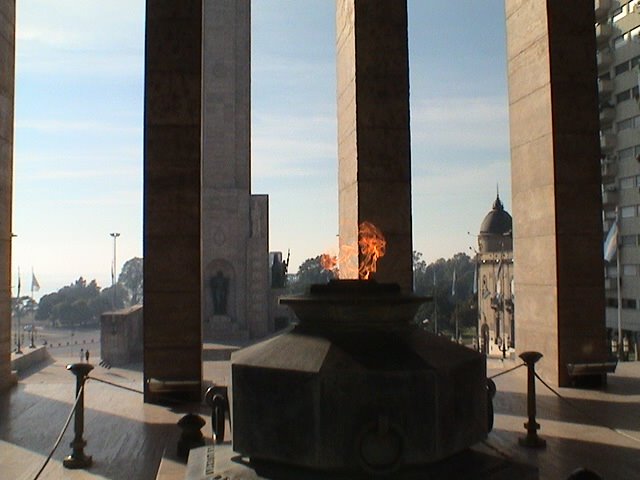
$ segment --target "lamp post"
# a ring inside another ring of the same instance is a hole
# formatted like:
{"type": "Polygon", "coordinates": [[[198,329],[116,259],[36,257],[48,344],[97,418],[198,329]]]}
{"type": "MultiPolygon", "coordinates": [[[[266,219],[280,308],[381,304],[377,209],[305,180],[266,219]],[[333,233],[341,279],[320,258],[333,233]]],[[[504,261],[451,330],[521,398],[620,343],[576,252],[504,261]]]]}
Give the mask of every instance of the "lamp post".
{"type": "Polygon", "coordinates": [[[113,232],[109,234],[113,239],[113,246],[112,281],[113,296],[112,303],[112,308],[115,312],[116,304],[116,265],[117,255],[116,257],[117,249],[117,239],[121,234],[117,232],[113,232]]]}
{"type": "Polygon", "coordinates": [[[116,268],[117,254],[116,256],[117,248],[117,239],[121,234],[117,232],[113,232],[109,234],[113,239],[113,249],[112,272],[112,288],[113,292],[112,299],[112,334],[116,333],[115,321],[116,299],[116,268]]]}

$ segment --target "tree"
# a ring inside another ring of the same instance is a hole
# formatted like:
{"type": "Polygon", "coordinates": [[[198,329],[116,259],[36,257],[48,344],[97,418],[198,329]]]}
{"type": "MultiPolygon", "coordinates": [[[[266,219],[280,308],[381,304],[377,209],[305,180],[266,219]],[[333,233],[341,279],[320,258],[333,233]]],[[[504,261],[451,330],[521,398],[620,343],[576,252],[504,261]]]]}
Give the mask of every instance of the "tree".
{"type": "Polygon", "coordinates": [[[428,319],[427,328],[433,332],[435,325],[436,309],[437,311],[438,331],[451,335],[455,330],[455,321],[457,317],[459,328],[469,328],[475,326],[477,313],[473,291],[473,283],[475,264],[471,258],[464,253],[457,253],[450,259],[446,260],[442,258],[428,265],[423,261],[421,252],[414,252],[414,281],[415,293],[419,295],[431,296],[432,300],[422,305],[416,315],[415,321],[424,325],[423,321],[428,319]],[[455,295],[453,295],[453,271],[456,270],[455,295]]]}
{"type": "Polygon", "coordinates": [[[139,257],[134,257],[127,261],[123,266],[118,279],[118,284],[122,285],[128,292],[129,301],[130,305],[136,305],[142,303],[143,295],[143,259],[139,257]]]}
{"type": "Polygon", "coordinates": [[[38,310],[36,316],[36,320],[50,320],[53,325],[69,326],[74,328],[83,325],[97,321],[99,315],[103,310],[94,310],[91,306],[95,304],[95,299],[99,298],[101,291],[95,280],[88,283],[83,277],[79,277],[75,282],[63,287],[56,292],[46,295],[41,298],[38,310]]]}
{"type": "Polygon", "coordinates": [[[303,293],[311,284],[318,284],[327,283],[334,277],[334,273],[332,271],[324,269],[321,264],[321,254],[315,257],[306,259],[300,266],[297,273],[293,279],[288,282],[288,287],[289,293],[303,293]]]}
{"type": "Polygon", "coordinates": [[[31,297],[27,296],[22,296],[18,298],[13,296],[12,300],[12,312],[14,316],[18,315],[22,318],[27,317],[37,312],[38,308],[38,304],[31,297]]]}
{"type": "Polygon", "coordinates": [[[54,325],[75,327],[98,322],[101,314],[108,310],[120,309],[128,305],[134,305],[142,302],[142,285],[143,279],[142,258],[136,257],[125,262],[115,287],[115,300],[113,285],[102,290],[94,279],[88,282],[82,277],[54,292],[43,296],[40,300],[35,316],[35,320],[49,320],[54,325]]]}

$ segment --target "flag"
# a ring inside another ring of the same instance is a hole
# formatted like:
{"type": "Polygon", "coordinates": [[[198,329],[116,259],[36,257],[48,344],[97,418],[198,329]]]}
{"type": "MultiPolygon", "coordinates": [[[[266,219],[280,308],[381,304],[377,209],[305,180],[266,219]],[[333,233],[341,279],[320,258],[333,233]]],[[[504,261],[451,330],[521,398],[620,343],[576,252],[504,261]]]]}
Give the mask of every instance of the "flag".
{"type": "Polygon", "coordinates": [[[604,243],[604,259],[607,261],[611,261],[615,256],[617,249],[618,245],[618,225],[616,220],[612,226],[607,235],[606,239],[604,243]]]}
{"type": "Polygon", "coordinates": [[[500,258],[498,264],[499,262],[498,270],[496,276],[496,293],[498,297],[502,294],[501,275],[502,267],[503,265],[502,258],[500,258]]]}
{"type": "Polygon", "coordinates": [[[16,297],[19,298],[20,298],[21,282],[20,269],[18,266],[18,278],[17,289],[17,293],[16,297]]]}
{"type": "Polygon", "coordinates": [[[451,295],[454,296],[455,296],[455,292],[456,276],[456,271],[454,266],[452,281],[452,286],[451,295]]]}
{"type": "Polygon", "coordinates": [[[478,261],[475,262],[473,281],[472,290],[475,296],[478,292],[477,283],[478,285],[478,261]]]}
{"type": "Polygon", "coordinates": [[[40,286],[38,281],[33,272],[32,270],[32,278],[31,291],[33,292],[35,291],[36,292],[40,290],[40,286]]]}
{"type": "Polygon", "coordinates": [[[116,284],[115,283],[115,264],[116,263],[112,262],[111,269],[111,275],[112,285],[116,284]]]}

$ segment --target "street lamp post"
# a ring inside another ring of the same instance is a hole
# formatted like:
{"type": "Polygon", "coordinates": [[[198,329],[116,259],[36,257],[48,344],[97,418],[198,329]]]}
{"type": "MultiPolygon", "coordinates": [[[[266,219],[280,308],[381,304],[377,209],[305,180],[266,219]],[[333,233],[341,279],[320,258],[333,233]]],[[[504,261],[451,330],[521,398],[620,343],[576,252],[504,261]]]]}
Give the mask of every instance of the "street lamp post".
{"type": "Polygon", "coordinates": [[[112,286],[113,292],[112,309],[115,310],[116,306],[116,263],[117,255],[116,257],[117,249],[117,238],[121,235],[117,231],[109,234],[113,239],[113,252],[112,275],[112,286]]]}
{"type": "Polygon", "coordinates": [[[116,298],[116,262],[117,258],[116,254],[117,243],[117,239],[121,234],[117,232],[113,232],[109,234],[113,239],[113,252],[112,275],[112,288],[113,292],[112,301],[112,333],[115,334],[116,333],[115,320],[116,298]]]}

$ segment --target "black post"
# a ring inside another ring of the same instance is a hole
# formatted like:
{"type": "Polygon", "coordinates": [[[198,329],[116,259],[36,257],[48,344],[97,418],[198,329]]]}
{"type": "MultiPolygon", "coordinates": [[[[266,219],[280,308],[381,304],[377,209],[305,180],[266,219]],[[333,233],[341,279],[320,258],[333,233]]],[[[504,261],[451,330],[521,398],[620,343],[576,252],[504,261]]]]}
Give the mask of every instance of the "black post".
{"type": "Polygon", "coordinates": [[[71,455],[67,456],[63,461],[64,467],[71,469],[77,469],[88,468],[92,463],[92,457],[84,454],[84,448],[87,442],[83,439],[84,419],[84,389],[82,388],[90,371],[94,368],[91,364],[85,363],[68,364],[66,368],[72,372],[77,377],[76,388],[76,397],[80,394],[74,417],[74,431],[75,435],[73,440],[70,444],[73,450],[71,455]]]}
{"type": "Polygon", "coordinates": [[[527,436],[519,438],[519,445],[530,448],[544,448],[546,445],[546,441],[537,435],[537,431],[540,427],[536,420],[535,374],[535,363],[541,359],[543,355],[540,352],[528,351],[518,355],[525,363],[527,367],[527,405],[528,421],[523,425],[527,430],[527,436]]]}

